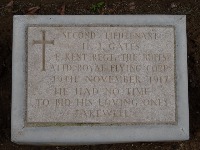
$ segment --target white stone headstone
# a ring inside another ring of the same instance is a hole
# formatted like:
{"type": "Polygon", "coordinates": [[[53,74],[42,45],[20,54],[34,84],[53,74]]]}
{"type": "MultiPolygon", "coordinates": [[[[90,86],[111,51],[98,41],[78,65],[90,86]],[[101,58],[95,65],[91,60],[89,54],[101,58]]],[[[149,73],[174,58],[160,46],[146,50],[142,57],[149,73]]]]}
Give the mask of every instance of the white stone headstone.
{"type": "Polygon", "coordinates": [[[145,141],[162,141],[185,140],[189,138],[188,88],[187,79],[187,55],[186,32],[186,16],[153,15],[123,15],[121,16],[14,16],[13,41],[13,76],[12,107],[12,141],[17,143],[32,144],[55,144],[59,145],[72,144],[88,144],[145,141]]]}

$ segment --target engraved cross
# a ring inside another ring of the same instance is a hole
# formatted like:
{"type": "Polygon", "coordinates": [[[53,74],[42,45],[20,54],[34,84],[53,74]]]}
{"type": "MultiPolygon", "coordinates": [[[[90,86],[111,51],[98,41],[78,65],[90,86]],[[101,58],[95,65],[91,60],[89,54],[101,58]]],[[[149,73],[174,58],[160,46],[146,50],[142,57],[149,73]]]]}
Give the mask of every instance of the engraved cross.
{"type": "Polygon", "coordinates": [[[42,40],[33,40],[33,44],[42,44],[42,71],[45,71],[45,45],[48,44],[53,44],[54,46],[54,40],[51,40],[47,41],[45,35],[46,31],[42,30],[41,33],[42,31],[42,40]]]}

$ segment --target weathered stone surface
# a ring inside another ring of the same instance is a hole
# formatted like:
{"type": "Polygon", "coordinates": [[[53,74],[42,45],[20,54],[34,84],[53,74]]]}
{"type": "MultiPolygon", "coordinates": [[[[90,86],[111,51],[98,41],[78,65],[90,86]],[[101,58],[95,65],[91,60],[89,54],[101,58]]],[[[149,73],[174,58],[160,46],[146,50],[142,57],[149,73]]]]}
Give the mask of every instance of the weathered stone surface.
{"type": "Polygon", "coordinates": [[[172,124],[176,123],[176,108],[175,85],[175,38],[173,26],[122,26],[73,26],[69,27],[43,26],[29,26],[27,34],[28,39],[27,44],[27,62],[27,123],[51,123],[55,122],[70,123],[143,123],[147,124],[151,123],[172,124]]]}

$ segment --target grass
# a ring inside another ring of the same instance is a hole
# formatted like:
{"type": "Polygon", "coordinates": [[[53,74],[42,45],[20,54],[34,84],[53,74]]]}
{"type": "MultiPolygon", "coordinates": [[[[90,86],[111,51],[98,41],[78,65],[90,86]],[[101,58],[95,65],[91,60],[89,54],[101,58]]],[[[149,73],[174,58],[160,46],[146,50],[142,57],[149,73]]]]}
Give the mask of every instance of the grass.
{"type": "Polygon", "coordinates": [[[104,7],[105,6],[105,2],[102,1],[95,4],[92,4],[91,9],[91,11],[96,12],[100,9],[104,7]]]}

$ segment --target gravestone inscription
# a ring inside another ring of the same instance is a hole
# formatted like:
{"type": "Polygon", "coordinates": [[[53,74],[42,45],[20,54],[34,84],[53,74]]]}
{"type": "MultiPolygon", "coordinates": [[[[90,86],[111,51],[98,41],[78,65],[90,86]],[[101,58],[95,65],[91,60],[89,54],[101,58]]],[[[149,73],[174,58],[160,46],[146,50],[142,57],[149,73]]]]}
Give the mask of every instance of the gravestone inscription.
{"type": "Polygon", "coordinates": [[[176,119],[175,74],[174,54],[175,50],[174,27],[170,26],[163,27],[159,26],[150,27],[146,26],[134,27],[127,26],[101,27],[96,26],[86,27],[82,26],[78,27],[42,27],[39,26],[35,27],[28,27],[27,75],[27,123],[39,122],[44,123],[56,122],[73,123],[175,123],[176,119]]]}

